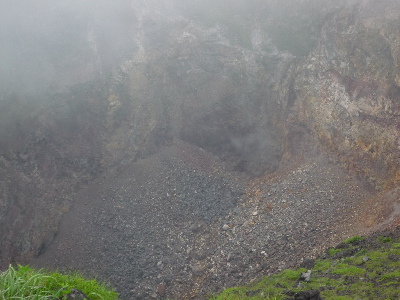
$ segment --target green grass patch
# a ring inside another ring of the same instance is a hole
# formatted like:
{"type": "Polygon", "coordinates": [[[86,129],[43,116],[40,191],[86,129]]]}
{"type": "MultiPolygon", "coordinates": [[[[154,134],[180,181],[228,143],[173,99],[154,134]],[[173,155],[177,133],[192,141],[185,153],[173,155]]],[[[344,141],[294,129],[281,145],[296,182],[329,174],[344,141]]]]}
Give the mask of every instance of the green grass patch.
{"type": "Polygon", "coordinates": [[[225,290],[220,294],[218,296],[214,296],[208,299],[215,300],[239,300],[243,299],[262,300],[260,299],[267,300],[281,300],[285,299],[284,295],[280,294],[278,294],[274,295],[273,293],[269,293],[264,291],[257,291],[257,293],[252,292],[254,291],[248,290],[244,290],[237,288],[230,288],[225,290]]]}
{"type": "Polygon", "coordinates": [[[342,251],[342,249],[329,248],[328,251],[328,252],[330,256],[334,256],[336,254],[342,251]]]}
{"type": "Polygon", "coordinates": [[[32,300],[55,299],[64,299],[67,294],[73,289],[79,290],[86,294],[91,300],[111,300],[118,299],[117,293],[104,284],[92,279],[87,279],[78,273],[64,275],[57,272],[50,272],[43,270],[38,270],[25,266],[19,266],[14,267],[10,265],[9,268],[0,274],[0,299],[17,299],[32,300]]]}
{"type": "Polygon", "coordinates": [[[351,244],[355,242],[360,241],[366,238],[362,236],[355,236],[353,237],[352,237],[344,241],[344,243],[349,244],[351,244]]]}
{"type": "Polygon", "coordinates": [[[373,272],[378,270],[387,259],[388,255],[389,254],[385,251],[370,251],[368,252],[364,255],[370,259],[366,262],[365,261],[365,266],[367,270],[373,272]]]}
{"type": "Polygon", "coordinates": [[[388,300],[400,299],[400,262],[398,258],[400,254],[399,239],[386,240],[388,239],[379,239],[377,244],[377,237],[366,237],[368,243],[354,243],[365,238],[363,237],[354,237],[340,244],[340,249],[332,248],[328,249],[328,254],[317,260],[312,270],[310,282],[302,282],[299,286],[299,280],[301,273],[307,271],[304,268],[285,270],[277,274],[263,278],[259,281],[246,286],[229,289],[210,299],[217,300],[240,299],[283,299],[292,298],[286,294],[289,290],[294,293],[304,290],[319,289],[323,299],[327,300],[350,299],[354,300],[361,299],[388,300]],[[333,257],[340,251],[356,254],[338,259],[333,257]]]}
{"type": "Polygon", "coordinates": [[[397,270],[393,271],[389,273],[382,275],[379,280],[382,281],[393,280],[395,279],[400,280],[400,270],[397,270]]]}
{"type": "Polygon", "coordinates": [[[385,237],[381,236],[382,237],[378,237],[378,241],[382,242],[383,243],[392,243],[393,241],[393,239],[389,237],[385,237]]]}
{"type": "Polygon", "coordinates": [[[361,249],[360,251],[355,254],[358,255],[362,255],[366,253],[368,251],[365,249],[361,249]]]}
{"type": "Polygon", "coordinates": [[[332,262],[329,260],[319,260],[316,264],[313,270],[323,272],[327,272],[331,267],[332,266],[332,262]]]}
{"type": "Polygon", "coordinates": [[[308,271],[307,270],[303,268],[296,270],[292,270],[290,269],[282,271],[282,272],[279,276],[279,277],[284,279],[293,281],[299,279],[301,273],[308,271]]]}
{"type": "Polygon", "coordinates": [[[354,266],[344,263],[339,263],[331,273],[333,274],[337,274],[349,276],[355,276],[363,274],[366,272],[365,269],[364,269],[354,266]]]}

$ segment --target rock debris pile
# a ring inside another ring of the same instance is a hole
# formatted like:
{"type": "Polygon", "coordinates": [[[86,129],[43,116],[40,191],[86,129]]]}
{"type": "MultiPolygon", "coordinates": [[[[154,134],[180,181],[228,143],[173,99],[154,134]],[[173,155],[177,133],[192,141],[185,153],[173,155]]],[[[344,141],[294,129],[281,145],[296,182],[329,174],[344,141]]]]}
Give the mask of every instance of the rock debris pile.
{"type": "Polygon", "coordinates": [[[361,229],[357,224],[356,206],[372,196],[360,188],[357,182],[346,176],[341,169],[322,157],[295,167],[283,174],[254,180],[225,171],[222,163],[203,150],[184,143],[178,143],[150,157],[124,167],[120,170],[113,170],[76,195],[77,199],[75,205],[60,224],[59,232],[51,245],[32,262],[38,266],[76,269],[98,275],[115,286],[123,299],[143,299],[168,297],[177,299],[202,298],[206,295],[226,287],[250,281],[261,275],[300,263],[302,259],[313,257],[326,246],[337,242],[350,234],[359,233],[361,229]]]}

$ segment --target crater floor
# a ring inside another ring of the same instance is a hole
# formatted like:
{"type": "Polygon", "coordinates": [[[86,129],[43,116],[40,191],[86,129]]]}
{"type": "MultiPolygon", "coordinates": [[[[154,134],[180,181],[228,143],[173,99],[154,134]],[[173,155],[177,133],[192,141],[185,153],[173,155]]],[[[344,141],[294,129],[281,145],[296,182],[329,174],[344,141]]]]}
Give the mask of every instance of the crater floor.
{"type": "Polygon", "coordinates": [[[280,269],[297,265],[304,259],[314,257],[325,248],[353,235],[366,233],[378,227],[387,226],[396,221],[394,199],[386,201],[386,205],[370,211],[372,200],[379,196],[367,190],[355,179],[338,166],[337,162],[320,154],[283,166],[275,173],[254,179],[227,170],[222,162],[202,149],[181,142],[177,143],[145,159],[105,172],[103,176],[76,194],[74,204],[60,224],[58,232],[51,244],[43,248],[40,255],[31,261],[31,265],[62,270],[79,270],[109,282],[120,293],[121,299],[146,299],[166,297],[172,299],[203,299],[206,295],[230,286],[247,282],[280,269]]]}

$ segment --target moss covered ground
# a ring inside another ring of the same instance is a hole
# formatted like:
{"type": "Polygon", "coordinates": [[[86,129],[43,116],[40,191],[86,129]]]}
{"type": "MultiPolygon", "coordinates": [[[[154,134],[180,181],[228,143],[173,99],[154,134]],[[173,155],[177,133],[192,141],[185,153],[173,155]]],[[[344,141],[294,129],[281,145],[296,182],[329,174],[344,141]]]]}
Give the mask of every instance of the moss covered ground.
{"type": "Polygon", "coordinates": [[[295,294],[300,291],[319,290],[321,295],[322,299],[351,300],[369,299],[374,300],[382,299],[389,300],[400,299],[400,244],[399,229],[387,235],[373,235],[369,237],[353,237],[339,244],[335,247],[326,250],[320,258],[312,262],[311,266],[308,266],[311,271],[311,280],[307,282],[299,280],[301,273],[306,272],[307,268],[300,268],[293,270],[285,270],[277,274],[263,278],[257,282],[245,286],[226,289],[218,295],[209,298],[213,300],[244,299],[268,299],[273,300],[294,299],[295,294]]]}

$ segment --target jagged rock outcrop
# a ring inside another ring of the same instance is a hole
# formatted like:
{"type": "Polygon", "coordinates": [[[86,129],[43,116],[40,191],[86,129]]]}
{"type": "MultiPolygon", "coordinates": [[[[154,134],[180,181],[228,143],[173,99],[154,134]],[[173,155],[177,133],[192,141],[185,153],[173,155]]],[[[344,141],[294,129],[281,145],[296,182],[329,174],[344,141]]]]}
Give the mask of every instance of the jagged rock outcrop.
{"type": "MultiPolygon", "coordinates": [[[[117,82],[110,90],[109,98],[110,102],[109,117],[110,122],[119,122],[106,145],[109,154],[120,160],[124,157],[143,157],[176,139],[181,139],[205,149],[229,161],[234,169],[239,169],[253,175],[258,175],[277,169],[283,149],[282,147],[284,107],[278,100],[278,91],[273,89],[284,75],[292,56],[276,53],[268,54],[263,51],[254,51],[230,45],[217,29],[210,30],[195,26],[185,21],[178,22],[173,31],[165,32],[164,37],[170,45],[160,49],[155,47],[152,42],[140,41],[140,44],[151,44],[121,66],[121,71],[115,75],[117,82]]],[[[149,31],[144,36],[151,36],[151,32],[159,31],[163,23],[142,27],[149,31]]]]}
{"type": "Polygon", "coordinates": [[[372,189],[384,191],[397,186],[400,179],[399,132],[400,67],[399,63],[400,47],[399,41],[400,23],[399,3],[395,1],[362,1],[361,3],[343,10],[331,16],[323,26],[318,46],[309,56],[294,68],[293,73],[294,82],[290,88],[292,89],[290,102],[293,102],[292,110],[297,121],[311,131],[326,149],[334,152],[344,165],[354,174],[365,180],[372,189]]]}

